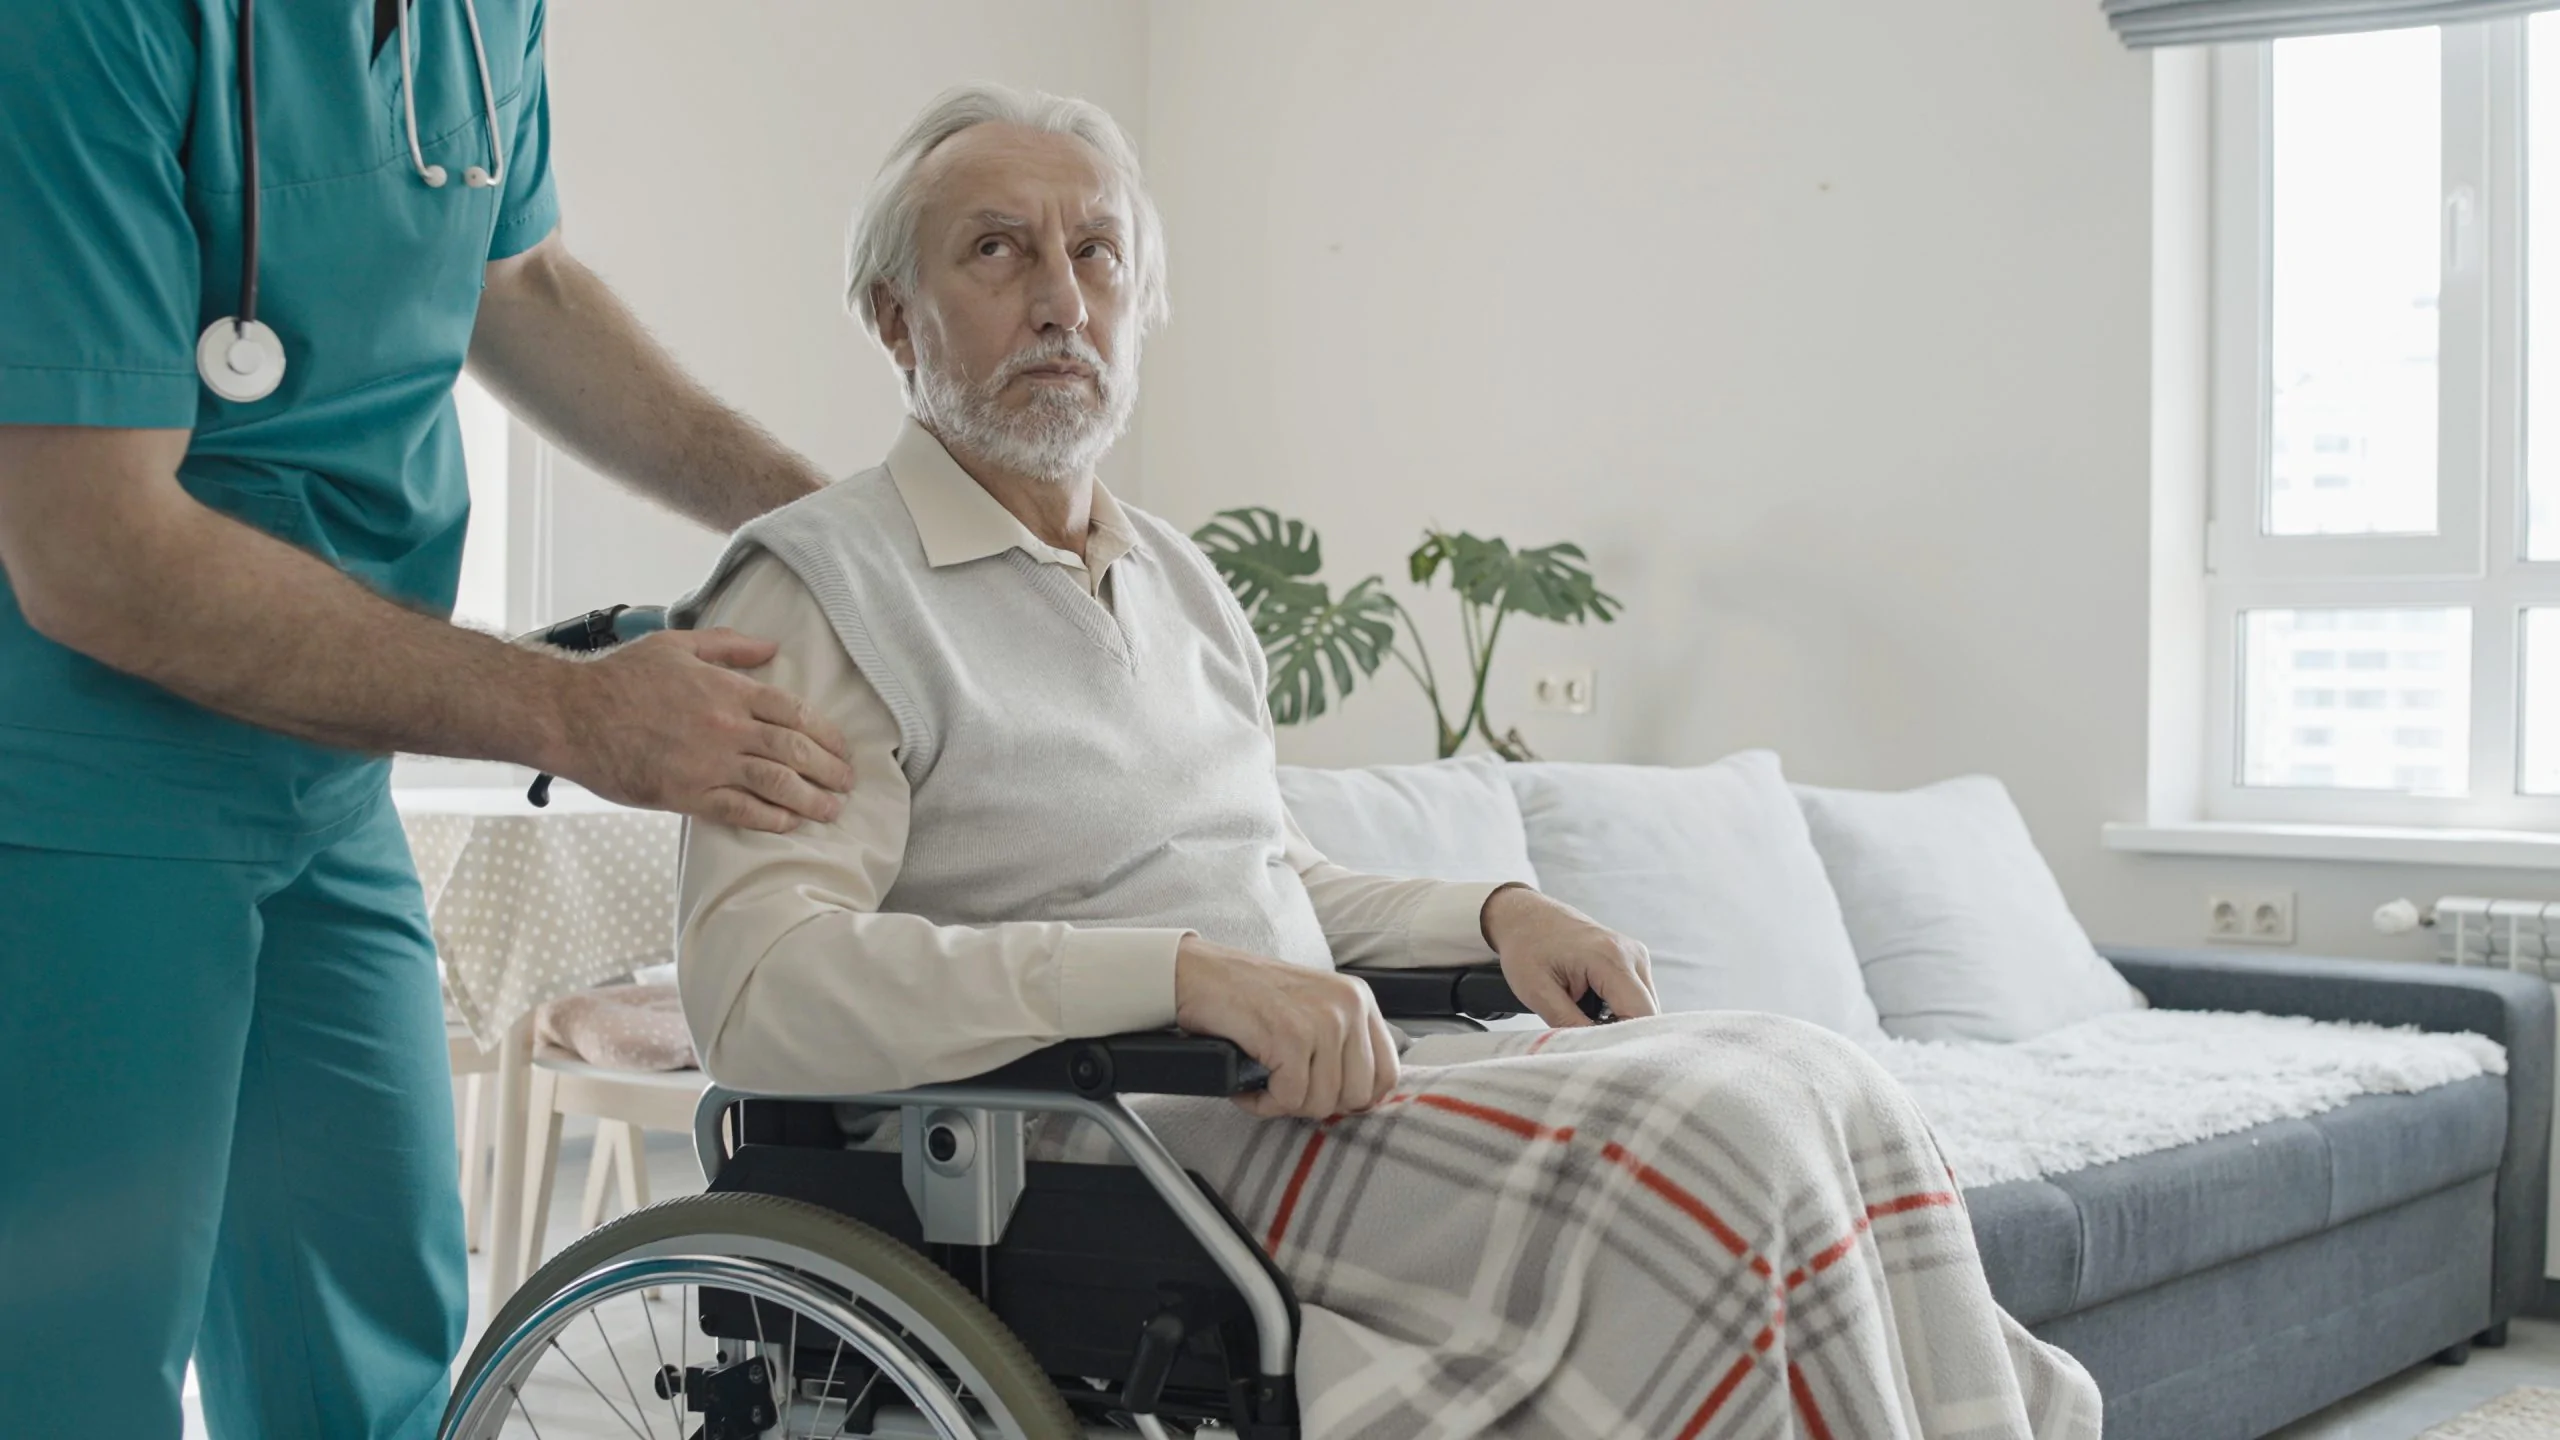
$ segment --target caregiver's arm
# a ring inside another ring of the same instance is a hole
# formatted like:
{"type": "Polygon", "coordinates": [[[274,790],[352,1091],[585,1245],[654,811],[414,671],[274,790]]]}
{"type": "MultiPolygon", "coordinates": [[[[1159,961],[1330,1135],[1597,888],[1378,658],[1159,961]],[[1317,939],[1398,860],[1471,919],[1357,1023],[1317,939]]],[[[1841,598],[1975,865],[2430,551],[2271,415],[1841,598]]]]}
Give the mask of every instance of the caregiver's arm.
{"type": "Polygon", "coordinates": [[[833,814],[852,772],[824,747],[842,742],[791,698],[730,669],[763,661],[769,645],[730,633],[660,634],[587,664],[516,647],[392,603],[310,554],[198,503],[176,480],[189,431],[0,425],[0,567],[28,624],[46,638],[225,714],[322,744],[378,753],[394,750],[504,760],[552,770],[620,802],[773,827],[833,814]]]}
{"type": "Polygon", "coordinates": [[[490,263],[469,350],[469,369],[516,414],[599,471],[706,525],[725,531],[828,483],[810,462],[691,379],[603,280],[570,254],[556,229],[529,249],[490,263]]]}

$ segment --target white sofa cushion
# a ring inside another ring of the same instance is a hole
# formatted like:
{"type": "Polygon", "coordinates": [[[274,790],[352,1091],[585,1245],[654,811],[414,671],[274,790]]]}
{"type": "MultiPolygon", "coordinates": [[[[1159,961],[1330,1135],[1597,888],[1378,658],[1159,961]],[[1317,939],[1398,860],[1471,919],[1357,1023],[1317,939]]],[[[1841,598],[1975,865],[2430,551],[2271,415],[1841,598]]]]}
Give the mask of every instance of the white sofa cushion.
{"type": "Polygon", "coordinates": [[[1502,762],[1488,756],[1447,761],[1350,769],[1278,768],[1280,788],[1289,811],[1307,838],[1329,860],[1358,872],[1457,881],[1537,881],[1528,852],[1519,806],[1501,775],[1502,762]]]}
{"type": "Polygon", "coordinates": [[[1544,891],[1649,946],[1658,994],[1667,1010],[1753,1010],[1795,1017],[1865,1042],[1882,1035],[1837,903],[1775,755],[1757,750],[1697,768],[1567,763],[1525,763],[1505,768],[1526,825],[1529,855],[1544,891]]]}
{"type": "Polygon", "coordinates": [[[2096,951],[2074,916],[2004,785],[1989,776],[1971,776],[1896,794],[1800,787],[1795,790],[1847,922],[1869,993],[1888,1034],[1922,1040],[2023,1040],[2099,1015],[2140,1008],[2140,997],[2096,951]]]}

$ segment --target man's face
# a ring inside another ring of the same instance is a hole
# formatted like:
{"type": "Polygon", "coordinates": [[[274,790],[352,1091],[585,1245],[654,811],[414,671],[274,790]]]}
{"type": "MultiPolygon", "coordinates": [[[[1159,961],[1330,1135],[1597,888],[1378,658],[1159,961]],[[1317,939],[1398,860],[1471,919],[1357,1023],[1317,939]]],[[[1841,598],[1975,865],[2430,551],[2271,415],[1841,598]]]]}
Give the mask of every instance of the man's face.
{"type": "Polygon", "coordinates": [[[962,131],[927,156],[918,179],[925,197],[918,223],[918,271],[912,295],[886,294],[879,308],[882,337],[900,367],[913,373],[916,413],[948,442],[1026,475],[1058,482],[1087,474],[1122,431],[1135,400],[1138,341],[1128,204],[1098,155],[1080,139],[991,123],[962,131]]]}

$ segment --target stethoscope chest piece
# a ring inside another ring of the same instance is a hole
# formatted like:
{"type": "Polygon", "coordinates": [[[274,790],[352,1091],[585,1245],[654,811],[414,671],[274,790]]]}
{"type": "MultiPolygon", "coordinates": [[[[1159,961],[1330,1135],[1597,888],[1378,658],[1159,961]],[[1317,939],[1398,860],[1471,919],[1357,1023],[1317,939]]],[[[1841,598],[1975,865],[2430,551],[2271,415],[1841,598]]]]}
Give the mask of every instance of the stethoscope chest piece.
{"type": "Polygon", "coordinates": [[[210,324],[200,337],[196,353],[199,375],[207,387],[226,402],[245,403],[264,399],[279,387],[286,365],[284,346],[274,330],[261,321],[251,320],[244,325],[230,316],[210,324]]]}

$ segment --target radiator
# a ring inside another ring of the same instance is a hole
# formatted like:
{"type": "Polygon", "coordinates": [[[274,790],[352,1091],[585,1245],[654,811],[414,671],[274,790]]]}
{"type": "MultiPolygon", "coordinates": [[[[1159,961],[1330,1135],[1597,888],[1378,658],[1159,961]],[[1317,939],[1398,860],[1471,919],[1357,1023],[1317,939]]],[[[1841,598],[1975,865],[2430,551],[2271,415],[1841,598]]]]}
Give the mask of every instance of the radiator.
{"type": "Polygon", "coordinates": [[[2455,965],[2499,966],[2560,979],[2560,901],[2446,895],[2422,912],[2404,900],[2391,903],[2375,914],[2376,927],[2389,931],[2404,931],[2418,925],[2430,926],[2439,933],[2438,960],[2455,965]]]}

